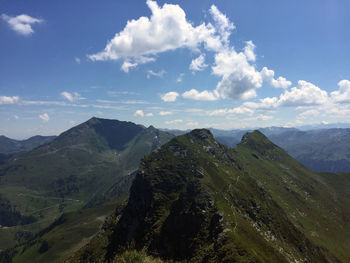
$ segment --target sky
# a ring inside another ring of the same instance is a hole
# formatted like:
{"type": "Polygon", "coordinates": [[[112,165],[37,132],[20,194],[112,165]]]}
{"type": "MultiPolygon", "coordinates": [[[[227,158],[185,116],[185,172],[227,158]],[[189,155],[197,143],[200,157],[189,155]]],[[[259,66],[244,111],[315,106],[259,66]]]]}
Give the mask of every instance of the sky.
{"type": "Polygon", "coordinates": [[[269,0],[171,1],[131,0],[127,1],[53,0],[0,0],[0,133],[12,138],[23,139],[37,134],[46,135],[56,135],[94,116],[133,122],[147,126],[152,125],[158,128],[187,129],[206,127],[225,129],[278,126],[289,127],[326,123],[350,123],[350,15],[350,2],[345,0],[299,0],[291,1],[269,0]]]}

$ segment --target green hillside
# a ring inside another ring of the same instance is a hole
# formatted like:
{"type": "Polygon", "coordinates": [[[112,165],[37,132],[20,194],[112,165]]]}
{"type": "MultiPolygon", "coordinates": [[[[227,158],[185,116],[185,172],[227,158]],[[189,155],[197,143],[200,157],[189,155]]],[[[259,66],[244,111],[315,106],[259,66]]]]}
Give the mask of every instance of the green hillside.
{"type": "Polygon", "coordinates": [[[349,262],[350,236],[349,220],[350,218],[348,190],[350,185],[350,177],[346,174],[319,174],[312,172],[289,156],[286,152],[272,143],[260,132],[247,133],[237,147],[230,149],[216,142],[208,130],[195,130],[190,133],[175,138],[156,151],[144,158],[131,188],[128,204],[122,211],[117,211],[105,225],[104,229],[67,262],[111,262],[119,259],[128,251],[144,251],[149,255],[171,261],[194,262],[349,262]]]}
{"type": "Polygon", "coordinates": [[[0,194],[9,201],[9,206],[13,207],[24,217],[34,217],[36,222],[22,226],[17,223],[8,224],[0,228],[0,250],[21,243],[16,237],[23,232],[27,233],[28,238],[49,225],[63,213],[73,212],[85,207],[93,207],[108,201],[126,197],[134,175],[141,158],[172,138],[173,136],[165,132],[159,131],[152,126],[148,128],[130,122],[93,118],[88,121],[77,126],[63,133],[51,142],[29,152],[14,156],[0,165],[0,194]]]}

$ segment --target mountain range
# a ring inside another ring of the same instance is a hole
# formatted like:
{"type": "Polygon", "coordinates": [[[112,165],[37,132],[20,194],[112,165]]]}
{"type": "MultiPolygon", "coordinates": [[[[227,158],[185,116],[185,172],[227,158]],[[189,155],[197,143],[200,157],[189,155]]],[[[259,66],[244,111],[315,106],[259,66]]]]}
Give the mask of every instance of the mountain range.
{"type": "MultiPolygon", "coordinates": [[[[332,146],[332,141],[348,136],[345,129],[317,131],[300,131],[296,129],[275,127],[248,132],[240,130],[229,131],[198,129],[185,133],[177,130],[177,138],[170,132],[122,121],[93,118],[73,128],[50,141],[25,152],[16,153],[4,160],[0,167],[0,247],[0,262],[138,262],[349,262],[350,240],[349,236],[350,206],[350,173],[318,173],[310,170],[277,145],[284,143],[291,146],[330,141],[324,148],[332,146]]],[[[334,153],[346,155],[347,148],[339,151],[334,148],[334,153]]]]}
{"type": "Polygon", "coordinates": [[[9,155],[22,152],[26,152],[31,150],[39,146],[50,142],[56,138],[56,136],[41,136],[39,135],[31,137],[25,140],[19,140],[11,139],[5,136],[1,135],[0,138],[0,154],[7,155],[9,155]]]}

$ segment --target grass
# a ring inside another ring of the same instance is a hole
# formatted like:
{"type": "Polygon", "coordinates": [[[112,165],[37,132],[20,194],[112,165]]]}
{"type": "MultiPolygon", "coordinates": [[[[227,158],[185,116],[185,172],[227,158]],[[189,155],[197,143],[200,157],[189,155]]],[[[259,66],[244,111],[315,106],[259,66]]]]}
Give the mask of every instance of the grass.
{"type": "Polygon", "coordinates": [[[18,254],[13,258],[13,262],[29,262],[33,259],[37,262],[61,262],[90,241],[90,240],[100,229],[106,217],[113,213],[117,203],[110,203],[101,206],[63,214],[56,226],[46,232],[45,231],[34,240],[27,244],[17,248],[18,254]]]}

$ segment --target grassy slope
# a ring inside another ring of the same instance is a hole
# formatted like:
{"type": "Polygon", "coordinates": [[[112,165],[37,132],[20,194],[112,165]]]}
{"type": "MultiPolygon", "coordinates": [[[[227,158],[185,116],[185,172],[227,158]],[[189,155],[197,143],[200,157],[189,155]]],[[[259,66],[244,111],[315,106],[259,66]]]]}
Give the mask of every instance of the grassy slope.
{"type": "Polygon", "coordinates": [[[108,203],[95,208],[91,208],[73,212],[63,214],[53,226],[41,232],[41,234],[34,240],[23,246],[16,247],[17,255],[13,258],[13,262],[29,262],[33,260],[36,262],[61,262],[70,255],[90,241],[90,240],[99,230],[107,216],[108,216],[114,211],[117,204],[115,203],[108,203]],[[47,243],[47,249],[45,247],[47,243]]]}

